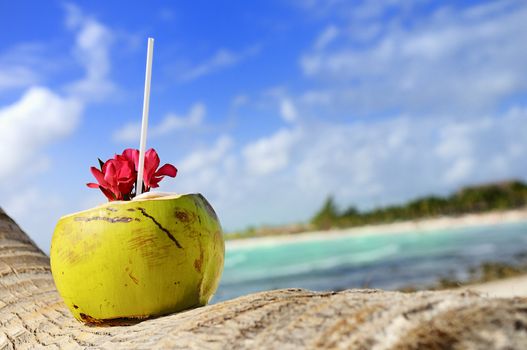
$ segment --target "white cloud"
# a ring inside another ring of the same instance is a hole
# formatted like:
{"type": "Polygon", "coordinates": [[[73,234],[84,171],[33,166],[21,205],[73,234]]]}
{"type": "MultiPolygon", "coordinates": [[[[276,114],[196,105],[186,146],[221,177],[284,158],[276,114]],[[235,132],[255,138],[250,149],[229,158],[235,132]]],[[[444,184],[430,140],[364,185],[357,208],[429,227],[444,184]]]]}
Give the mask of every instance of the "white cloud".
{"type": "Polygon", "coordinates": [[[115,86],[109,78],[111,67],[109,54],[109,50],[113,41],[113,33],[106,26],[92,18],[83,14],[76,5],[66,4],[67,15],[66,22],[69,28],[77,32],[74,54],[85,69],[85,76],[81,79],[69,85],[69,92],[88,101],[94,100],[99,101],[107,98],[111,93],[115,91],[115,86]]]}
{"type": "Polygon", "coordinates": [[[201,150],[195,151],[182,160],[180,167],[190,173],[197,173],[217,164],[226,157],[227,153],[233,148],[233,140],[227,136],[221,136],[216,142],[212,148],[208,150],[201,150]]]}
{"type": "Polygon", "coordinates": [[[165,116],[165,117],[161,123],[152,129],[152,135],[161,135],[177,130],[194,128],[199,126],[202,124],[204,117],[206,113],[206,109],[205,105],[201,103],[197,103],[192,106],[187,116],[179,116],[175,114],[171,113],[165,116]]]}
{"type": "Polygon", "coordinates": [[[37,43],[25,42],[26,43],[17,44],[0,53],[0,91],[18,88],[25,88],[40,83],[43,79],[43,72],[48,70],[51,64],[50,61],[43,58],[44,46],[37,43]]]}
{"type": "Polygon", "coordinates": [[[15,103],[0,109],[0,131],[3,145],[0,149],[0,179],[5,180],[16,174],[23,174],[28,164],[32,164],[42,158],[45,154],[44,150],[46,146],[73,132],[79,121],[82,110],[82,104],[76,99],[59,96],[48,89],[41,87],[35,87],[30,89],[15,103]]]}
{"type": "MultiPolygon", "coordinates": [[[[271,110],[278,108],[278,116],[287,123],[294,123],[299,121],[299,115],[296,100],[290,96],[286,87],[279,85],[265,89],[257,98],[255,98],[251,101],[253,106],[257,106],[262,109],[271,110]]],[[[272,115],[275,116],[276,111],[272,111],[272,115]]],[[[297,102],[306,102],[304,100],[297,102]]]]}
{"type": "MultiPolygon", "coordinates": [[[[373,37],[357,46],[354,32],[346,32],[334,39],[331,46],[321,50],[311,50],[302,56],[300,64],[305,74],[331,91],[332,104],[353,113],[365,114],[378,113],[387,110],[397,110],[419,115],[444,113],[462,115],[475,115],[491,112],[500,101],[509,95],[527,88],[527,66],[523,63],[527,53],[527,48],[519,42],[518,38],[527,36],[527,8],[519,3],[501,2],[479,7],[477,12],[472,6],[467,9],[443,7],[420,20],[413,20],[411,25],[404,25],[403,9],[393,21],[386,21],[371,14],[367,16],[367,25],[382,26],[373,37]]],[[[375,14],[384,11],[391,5],[384,5],[383,9],[375,9],[375,14]]],[[[348,22],[360,27],[363,22],[348,22]]],[[[406,14],[411,19],[411,11],[406,14]]]]}
{"type": "Polygon", "coordinates": [[[293,102],[288,98],[283,98],[280,104],[280,113],[285,122],[291,122],[289,123],[296,121],[298,116],[297,110],[293,102]]]}
{"type": "Polygon", "coordinates": [[[26,87],[30,85],[34,84],[39,80],[37,74],[32,70],[26,67],[20,66],[14,66],[8,67],[0,65],[0,91],[9,89],[13,88],[26,87]]]}
{"type": "Polygon", "coordinates": [[[331,102],[332,96],[330,92],[326,91],[307,90],[309,91],[304,92],[300,98],[301,102],[308,106],[315,105],[327,105],[331,102]]]}
{"type": "Polygon", "coordinates": [[[364,207],[400,202],[427,193],[446,193],[468,184],[512,177],[526,178],[525,165],[527,152],[520,154],[514,152],[514,145],[522,144],[525,149],[527,145],[527,128],[522,127],[527,121],[527,110],[521,116],[510,113],[500,118],[488,117],[462,122],[454,118],[432,119],[420,119],[404,117],[369,123],[357,123],[346,125],[332,125],[314,128],[305,136],[309,141],[309,149],[301,159],[297,171],[297,182],[307,191],[333,193],[344,203],[355,203],[364,207]]]}
{"type": "MultiPolygon", "coordinates": [[[[247,180],[240,167],[233,139],[227,135],[221,135],[210,145],[205,147],[201,147],[191,152],[180,160],[174,163],[178,169],[178,174],[175,181],[162,184],[167,190],[182,193],[192,193],[199,192],[206,196],[216,210],[222,220],[222,224],[226,220],[230,221],[232,217],[227,218],[224,214],[229,215],[223,211],[225,210],[229,211],[229,206],[233,201],[248,200],[247,193],[243,192],[244,184],[247,180]]],[[[229,212],[233,214],[237,215],[233,212],[229,212]]]]}
{"type": "MultiPolygon", "coordinates": [[[[202,125],[206,112],[206,106],[202,103],[197,103],[192,106],[187,115],[179,116],[172,113],[167,114],[159,124],[149,126],[148,133],[148,137],[157,137],[165,135],[175,131],[184,130],[189,130],[197,128],[202,125]]],[[[114,141],[123,142],[135,141],[139,140],[141,129],[141,123],[129,123],[113,133],[113,137],[114,141]]]]}
{"type": "Polygon", "coordinates": [[[38,244],[46,250],[55,220],[66,209],[61,206],[61,199],[54,194],[47,193],[41,188],[45,182],[38,177],[53,164],[47,153],[49,145],[59,142],[70,135],[76,130],[86,104],[92,101],[102,99],[113,90],[113,84],[108,77],[110,71],[109,46],[112,39],[112,32],[99,22],[86,16],[75,5],[67,5],[67,25],[77,35],[73,53],[85,70],[85,77],[65,87],[66,94],[58,93],[47,87],[35,85],[45,79],[44,75],[50,68],[56,69],[60,66],[61,58],[41,58],[43,44],[23,44],[0,56],[0,88],[26,87],[18,101],[6,106],[0,106],[0,189],[4,192],[5,208],[35,239],[38,244]],[[3,65],[10,67],[9,74],[4,74],[3,65]],[[15,176],[17,185],[11,188],[15,176]]]}
{"type": "Polygon", "coordinates": [[[4,85],[15,86],[13,79],[18,79],[19,86],[30,85],[18,101],[9,106],[0,107],[0,131],[2,135],[2,148],[0,148],[0,179],[19,172],[22,166],[27,167],[30,163],[34,170],[43,170],[48,162],[45,153],[46,146],[68,136],[76,129],[86,102],[99,95],[108,93],[113,85],[107,78],[110,68],[108,50],[111,39],[111,32],[104,26],[95,20],[83,15],[75,5],[66,5],[67,13],[67,25],[72,29],[77,31],[75,50],[76,56],[86,69],[86,77],[72,84],[67,95],[61,95],[46,87],[30,86],[38,79],[31,66],[40,61],[29,57],[41,48],[36,44],[20,45],[2,56],[2,61],[8,61],[18,58],[27,65],[13,68],[10,76],[6,77],[0,68],[0,87],[4,85]]]}
{"type": "Polygon", "coordinates": [[[280,129],[245,146],[241,151],[235,148],[230,137],[219,138],[210,148],[193,152],[178,163],[179,174],[173,186],[175,190],[199,191],[206,195],[217,210],[226,228],[231,230],[249,225],[274,224],[306,220],[316,211],[328,194],[333,194],[341,205],[356,205],[363,209],[400,202],[426,194],[447,194],[464,185],[509,178],[527,179],[527,127],[527,109],[514,108],[499,117],[485,117],[462,121],[456,118],[419,118],[404,116],[370,122],[365,121],[349,123],[308,122],[291,129],[280,129]]]}
{"type": "Polygon", "coordinates": [[[262,138],[245,146],[242,152],[245,160],[248,173],[255,175],[268,175],[285,168],[289,165],[290,158],[289,153],[299,138],[301,133],[298,129],[282,129],[269,137],[262,138]]]}
{"type": "Polygon", "coordinates": [[[315,41],[314,48],[317,50],[321,50],[325,48],[332,42],[336,39],[339,34],[339,32],[338,28],[334,25],[330,25],[323,30],[316,39],[315,41]]]}
{"type": "MultiPolygon", "coordinates": [[[[109,78],[111,68],[109,51],[114,39],[114,33],[107,27],[92,17],[84,13],[75,5],[68,3],[64,5],[66,12],[66,26],[75,36],[75,44],[72,50],[73,57],[81,66],[84,70],[84,76],[76,81],[71,82],[65,86],[66,92],[86,102],[103,100],[116,90],[115,84],[109,78]]],[[[22,42],[0,53],[0,91],[15,88],[26,88],[37,85],[44,85],[50,74],[64,71],[64,63],[69,64],[72,56],[67,56],[61,51],[57,56],[56,47],[48,43],[30,42],[22,42]]]]}
{"type": "Polygon", "coordinates": [[[257,54],[260,50],[260,46],[252,46],[238,53],[232,51],[227,49],[220,49],[210,58],[201,63],[186,69],[180,75],[180,79],[184,81],[190,81],[215,72],[222,69],[236,64],[248,58],[257,54]]]}

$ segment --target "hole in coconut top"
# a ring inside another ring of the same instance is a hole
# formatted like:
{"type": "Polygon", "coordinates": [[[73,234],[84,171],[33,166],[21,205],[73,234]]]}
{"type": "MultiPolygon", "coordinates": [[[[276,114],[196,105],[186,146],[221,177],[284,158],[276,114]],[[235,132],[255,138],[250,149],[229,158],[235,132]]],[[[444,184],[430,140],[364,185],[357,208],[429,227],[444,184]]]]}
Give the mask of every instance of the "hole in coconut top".
{"type": "Polygon", "coordinates": [[[153,199],[171,196],[172,197],[177,197],[181,196],[180,194],[167,192],[145,192],[133,198],[132,201],[148,199],[153,199]]]}

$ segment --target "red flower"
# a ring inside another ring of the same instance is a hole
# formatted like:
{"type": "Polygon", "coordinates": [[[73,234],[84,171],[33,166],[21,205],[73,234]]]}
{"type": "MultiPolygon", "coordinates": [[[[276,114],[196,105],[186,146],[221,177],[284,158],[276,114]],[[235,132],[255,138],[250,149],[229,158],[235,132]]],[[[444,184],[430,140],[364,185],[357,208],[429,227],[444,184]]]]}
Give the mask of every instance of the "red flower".
{"type": "MultiPolygon", "coordinates": [[[[177,173],[177,169],[173,165],[169,164],[164,165],[156,171],[160,163],[159,157],[157,153],[154,149],[149,149],[145,154],[143,179],[144,185],[144,192],[148,192],[152,188],[156,188],[160,186],[158,184],[164,176],[176,177],[177,173]]],[[[135,170],[137,177],[139,158],[139,150],[133,149],[126,149],[122,155],[116,155],[116,159],[128,161],[135,170]]]]}
{"type": "Polygon", "coordinates": [[[91,188],[99,188],[108,199],[109,201],[118,200],[127,200],[131,199],[131,193],[137,176],[132,165],[132,168],[127,160],[111,159],[104,163],[101,170],[91,166],[91,171],[98,183],[88,183],[87,186],[91,188]]]}
{"type": "Polygon", "coordinates": [[[157,153],[154,149],[149,149],[145,154],[145,162],[143,179],[145,188],[145,192],[149,192],[150,188],[155,188],[159,187],[158,183],[162,180],[164,176],[176,177],[177,173],[177,169],[173,165],[169,164],[164,164],[161,168],[157,169],[160,163],[159,157],[157,153]]]}
{"type": "Polygon", "coordinates": [[[130,149],[125,149],[122,154],[123,155],[115,155],[114,159],[123,160],[129,162],[131,167],[132,168],[137,172],[138,165],[139,159],[139,151],[140,150],[128,148],[130,149]]]}
{"type": "MultiPolygon", "coordinates": [[[[121,155],[115,155],[115,157],[105,162],[100,161],[101,165],[101,170],[91,166],[91,171],[98,183],[88,183],[87,186],[91,188],[99,188],[110,201],[117,200],[129,200],[134,197],[137,192],[134,189],[137,179],[137,172],[139,160],[139,151],[135,149],[125,149],[121,155]]],[[[143,192],[148,192],[151,188],[155,188],[159,187],[159,182],[166,176],[175,177],[177,174],[177,170],[172,164],[165,164],[161,168],[157,169],[160,163],[160,159],[154,149],[149,149],[145,154],[144,174],[143,176],[144,188],[143,192]]]]}

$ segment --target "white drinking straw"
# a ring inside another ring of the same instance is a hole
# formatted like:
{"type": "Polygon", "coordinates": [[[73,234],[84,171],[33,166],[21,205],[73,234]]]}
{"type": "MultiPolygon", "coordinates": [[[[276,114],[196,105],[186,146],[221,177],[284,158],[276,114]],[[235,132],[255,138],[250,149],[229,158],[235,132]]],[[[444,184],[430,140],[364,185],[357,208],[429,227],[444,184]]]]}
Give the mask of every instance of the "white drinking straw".
{"type": "Polygon", "coordinates": [[[142,122],[140,142],[140,147],[138,169],[138,174],[136,186],[136,196],[142,193],[142,188],[144,168],[144,163],[146,144],[147,129],[148,125],[149,102],[150,94],[151,76],[153,53],[154,38],[148,38],[147,58],[146,63],[145,85],[144,92],[143,111],[142,118],[142,122]]]}

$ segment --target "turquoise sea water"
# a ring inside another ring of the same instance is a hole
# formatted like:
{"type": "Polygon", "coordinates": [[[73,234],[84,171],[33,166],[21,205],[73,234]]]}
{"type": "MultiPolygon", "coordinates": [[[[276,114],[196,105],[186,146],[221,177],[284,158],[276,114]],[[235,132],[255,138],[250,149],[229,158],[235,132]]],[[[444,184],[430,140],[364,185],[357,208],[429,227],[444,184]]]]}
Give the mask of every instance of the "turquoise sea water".
{"type": "Polygon", "coordinates": [[[367,287],[373,288],[394,289],[412,284],[425,286],[434,282],[441,276],[454,276],[462,280],[468,276],[468,269],[486,261],[514,262],[520,254],[527,252],[527,222],[520,222],[458,229],[378,235],[363,235],[305,240],[294,242],[279,242],[272,244],[227,248],[224,271],[220,285],[213,302],[229,299],[252,292],[283,288],[307,288],[313,290],[336,290],[367,287]]]}

